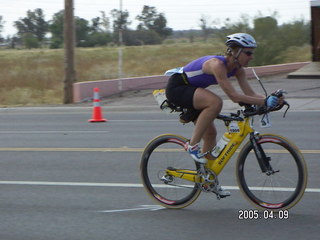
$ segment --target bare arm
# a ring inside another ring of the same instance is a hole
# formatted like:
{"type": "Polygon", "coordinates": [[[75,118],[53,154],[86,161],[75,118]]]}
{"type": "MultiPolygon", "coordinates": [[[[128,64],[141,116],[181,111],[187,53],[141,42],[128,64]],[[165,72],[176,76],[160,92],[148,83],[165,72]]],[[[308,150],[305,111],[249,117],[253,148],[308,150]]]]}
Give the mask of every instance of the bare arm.
{"type": "Polygon", "coordinates": [[[246,79],[245,74],[243,69],[239,69],[236,76],[238,80],[240,86],[244,94],[242,94],[237,91],[236,90],[228,79],[227,74],[227,69],[224,64],[220,61],[216,59],[211,59],[205,62],[203,66],[203,70],[205,73],[214,75],[217,81],[222,89],[231,100],[236,103],[244,102],[245,103],[259,105],[263,105],[265,98],[261,95],[257,95],[252,89],[248,83],[246,79]]]}
{"type": "Polygon", "coordinates": [[[242,68],[237,71],[236,76],[237,79],[240,87],[244,93],[245,95],[259,98],[263,98],[264,100],[265,96],[264,95],[258,94],[253,90],[247,80],[245,72],[243,68],[242,68]]]}

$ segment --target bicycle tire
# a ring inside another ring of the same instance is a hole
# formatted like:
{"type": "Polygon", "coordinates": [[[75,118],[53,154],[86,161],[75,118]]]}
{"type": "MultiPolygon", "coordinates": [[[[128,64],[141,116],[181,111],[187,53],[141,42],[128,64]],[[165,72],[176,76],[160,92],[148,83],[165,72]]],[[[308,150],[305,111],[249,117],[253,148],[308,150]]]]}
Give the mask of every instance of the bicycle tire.
{"type": "Polygon", "coordinates": [[[187,139],[181,136],[169,134],[164,134],[155,138],[146,146],[141,158],[140,167],[141,177],[144,187],[151,198],[161,205],[167,208],[183,208],[193,203],[197,199],[201,192],[201,190],[196,183],[176,177],[169,176],[165,176],[165,170],[170,167],[180,169],[187,169],[197,171],[197,168],[195,163],[190,156],[184,149],[184,145],[187,141],[187,139]],[[163,181],[164,176],[170,179],[170,183],[163,181]]]}
{"type": "Polygon", "coordinates": [[[307,166],[302,155],[297,147],[288,140],[281,136],[270,134],[262,134],[258,142],[266,154],[271,159],[270,163],[275,171],[279,171],[268,176],[267,174],[262,172],[250,141],[246,143],[239,154],[236,166],[236,174],[239,187],[242,193],[256,208],[260,209],[278,211],[288,209],[292,207],[299,202],[305,191],[307,183],[307,166]]]}

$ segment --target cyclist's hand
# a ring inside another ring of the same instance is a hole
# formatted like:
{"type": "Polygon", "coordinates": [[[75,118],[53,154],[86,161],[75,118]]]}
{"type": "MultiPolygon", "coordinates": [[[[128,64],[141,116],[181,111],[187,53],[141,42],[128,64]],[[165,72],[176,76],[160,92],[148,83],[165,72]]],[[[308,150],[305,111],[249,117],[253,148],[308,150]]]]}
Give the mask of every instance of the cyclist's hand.
{"type": "Polygon", "coordinates": [[[285,100],[284,101],[285,97],[284,94],[288,94],[287,93],[285,90],[279,89],[278,90],[272,93],[271,96],[275,96],[278,97],[278,105],[283,105],[285,100]]]}
{"type": "Polygon", "coordinates": [[[279,98],[275,96],[271,95],[272,96],[268,96],[265,100],[265,105],[268,107],[266,108],[271,108],[271,109],[276,107],[279,103],[279,98]]]}

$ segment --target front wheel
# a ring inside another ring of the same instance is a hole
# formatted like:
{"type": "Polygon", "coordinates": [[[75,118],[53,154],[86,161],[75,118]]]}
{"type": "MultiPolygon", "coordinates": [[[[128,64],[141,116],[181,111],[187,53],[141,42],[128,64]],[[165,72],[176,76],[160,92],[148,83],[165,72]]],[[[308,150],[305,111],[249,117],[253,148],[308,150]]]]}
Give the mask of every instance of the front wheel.
{"type": "Polygon", "coordinates": [[[142,155],[140,166],[141,176],[143,184],[150,196],[160,204],[168,208],[183,208],[194,202],[198,197],[201,192],[201,190],[195,182],[189,181],[182,178],[173,176],[168,173],[170,169],[181,169],[181,173],[185,172],[188,174],[191,172],[197,172],[197,168],[195,163],[190,156],[184,149],[184,145],[188,139],[176,135],[166,134],[157,137],[150,142],[146,147],[142,155]]]}
{"type": "Polygon", "coordinates": [[[269,171],[263,172],[259,164],[251,142],[250,141],[244,146],[239,154],[236,166],[236,174],[239,187],[244,196],[257,208],[267,209],[276,211],[291,208],[300,200],[304,193],[307,183],[307,167],[303,157],[298,148],[286,139],[280,136],[269,134],[267,135],[261,135],[257,143],[266,155],[267,163],[270,168],[269,171]]]}

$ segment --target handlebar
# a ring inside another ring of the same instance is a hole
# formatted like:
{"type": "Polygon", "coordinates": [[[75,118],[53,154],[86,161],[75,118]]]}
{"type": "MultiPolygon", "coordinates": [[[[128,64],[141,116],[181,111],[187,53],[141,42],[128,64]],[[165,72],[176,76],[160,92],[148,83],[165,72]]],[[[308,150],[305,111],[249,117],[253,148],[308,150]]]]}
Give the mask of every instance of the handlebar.
{"type": "MultiPolygon", "coordinates": [[[[260,107],[258,106],[248,104],[240,103],[238,104],[243,107],[244,107],[244,110],[242,110],[242,113],[244,117],[248,117],[256,115],[261,115],[266,114],[270,112],[278,111],[284,107],[285,106],[287,106],[287,108],[283,116],[284,118],[287,112],[290,107],[289,103],[286,101],[285,101],[280,105],[276,106],[275,108],[269,109],[265,106],[260,107]]],[[[219,114],[216,118],[227,122],[232,121],[243,121],[243,119],[240,115],[240,109],[237,114],[233,113],[232,113],[229,115],[225,115],[219,114]]]]}
{"type": "MultiPolygon", "coordinates": [[[[283,103],[282,104],[278,104],[277,106],[273,108],[269,108],[265,106],[257,107],[251,106],[253,105],[243,104],[238,104],[241,106],[245,106],[245,110],[243,112],[244,116],[250,116],[266,114],[270,112],[277,111],[278,111],[284,107],[285,106],[287,106],[287,108],[283,116],[284,118],[287,112],[290,107],[289,103],[287,101],[283,101],[283,103]]],[[[287,93],[286,91],[282,89],[278,89],[278,90],[271,94],[271,96],[275,96],[279,98],[281,98],[284,94],[288,94],[287,93]]]]}
{"type": "Polygon", "coordinates": [[[290,104],[286,101],[285,101],[280,105],[275,106],[277,107],[271,108],[267,108],[266,106],[262,106],[260,107],[252,105],[244,104],[239,104],[240,106],[244,106],[245,108],[243,111],[243,115],[246,117],[257,115],[267,114],[267,113],[281,110],[284,106],[287,106],[287,108],[285,112],[283,117],[285,117],[285,116],[287,112],[290,107],[290,104]]]}

